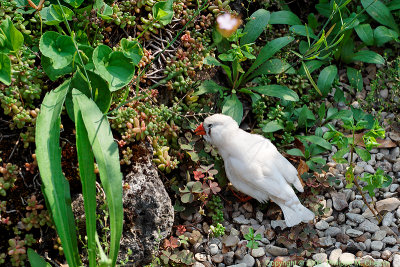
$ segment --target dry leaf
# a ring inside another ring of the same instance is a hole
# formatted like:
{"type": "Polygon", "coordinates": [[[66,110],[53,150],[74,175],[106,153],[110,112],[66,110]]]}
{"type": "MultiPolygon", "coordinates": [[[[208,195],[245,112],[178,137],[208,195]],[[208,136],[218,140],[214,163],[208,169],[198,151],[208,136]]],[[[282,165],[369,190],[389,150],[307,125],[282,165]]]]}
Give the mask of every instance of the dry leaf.
{"type": "MultiPolygon", "coordinates": [[[[395,143],[389,139],[378,139],[380,138],[376,139],[377,143],[381,144],[377,147],[380,148],[392,148],[397,146],[396,143],[395,143]]],[[[363,137],[364,133],[357,133],[359,134],[355,134],[355,139],[356,143],[360,146],[365,147],[364,140],[363,142],[363,137]]],[[[352,135],[346,135],[346,137],[352,137],[352,135]]]]}
{"type": "Polygon", "coordinates": [[[309,167],[304,160],[300,160],[300,163],[297,168],[298,173],[298,177],[303,187],[305,186],[305,184],[301,177],[301,175],[302,175],[307,172],[309,171],[309,167]]]}

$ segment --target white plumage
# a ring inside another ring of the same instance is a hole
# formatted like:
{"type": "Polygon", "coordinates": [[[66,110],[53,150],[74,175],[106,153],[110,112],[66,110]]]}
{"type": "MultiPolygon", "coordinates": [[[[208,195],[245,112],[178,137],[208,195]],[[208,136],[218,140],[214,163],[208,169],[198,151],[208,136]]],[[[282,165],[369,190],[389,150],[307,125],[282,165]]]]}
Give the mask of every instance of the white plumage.
{"type": "Polygon", "coordinates": [[[205,140],[218,148],[219,153],[222,157],[224,161],[227,176],[234,187],[240,191],[256,199],[260,202],[265,202],[270,199],[280,206],[283,212],[286,225],[291,227],[302,222],[307,222],[314,219],[315,214],[301,204],[292,187],[292,184],[298,191],[303,192],[303,188],[297,176],[297,170],[288,160],[281,155],[273,144],[267,139],[259,135],[249,133],[239,128],[238,124],[231,117],[220,114],[215,114],[205,119],[203,123],[195,130],[196,134],[203,135],[205,140]]]}

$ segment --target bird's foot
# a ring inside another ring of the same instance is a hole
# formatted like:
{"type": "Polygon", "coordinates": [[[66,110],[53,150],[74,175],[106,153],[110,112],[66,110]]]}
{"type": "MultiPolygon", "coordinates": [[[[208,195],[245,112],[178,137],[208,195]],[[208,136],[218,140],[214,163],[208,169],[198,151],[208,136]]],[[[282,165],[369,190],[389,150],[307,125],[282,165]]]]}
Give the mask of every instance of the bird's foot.
{"type": "Polygon", "coordinates": [[[251,197],[239,192],[235,192],[230,186],[229,188],[233,194],[239,201],[240,202],[246,202],[252,199],[252,197],[251,197]]]}

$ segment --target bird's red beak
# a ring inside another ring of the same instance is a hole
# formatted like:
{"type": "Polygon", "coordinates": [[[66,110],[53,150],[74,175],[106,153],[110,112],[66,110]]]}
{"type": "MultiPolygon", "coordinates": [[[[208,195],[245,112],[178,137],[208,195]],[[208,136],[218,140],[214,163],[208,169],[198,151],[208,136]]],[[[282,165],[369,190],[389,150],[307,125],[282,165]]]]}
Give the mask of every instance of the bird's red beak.
{"type": "Polygon", "coordinates": [[[203,123],[202,123],[195,129],[194,133],[197,135],[206,135],[206,132],[203,126],[203,123]]]}

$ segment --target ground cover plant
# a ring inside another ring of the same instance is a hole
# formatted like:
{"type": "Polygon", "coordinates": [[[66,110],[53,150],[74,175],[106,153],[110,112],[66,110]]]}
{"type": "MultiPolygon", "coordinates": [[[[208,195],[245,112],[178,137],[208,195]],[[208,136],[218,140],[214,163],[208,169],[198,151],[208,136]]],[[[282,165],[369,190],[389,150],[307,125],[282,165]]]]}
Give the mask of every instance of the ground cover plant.
{"type": "Polygon", "coordinates": [[[287,3],[281,1],[159,0],[11,0],[0,0],[0,232],[0,263],[5,266],[58,266],[66,263],[70,266],[100,266],[133,265],[136,255],[121,253],[128,217],[123,202],[130,187],[124,178],[140,158],[138,144],[147,144],[155,167],[172,203],[175,217],[168,234],[152,239],[151,257],[138,265],[165,266],[215,266],[246,262],[247,266],[294,262],[310,266],[329,261],[319,253],[342,263],[400,264],[399,245],[400,202],[398,198],[400,177],[399,42],[400,1],[371,0],[351,1],[340,0],[298,1],[287,3]],[[316,221],[289,228],[282,224],[282,214],[274,203],[260,204],[253,200],[242,204],[244,197],[227,181],[222,160],[216,150],[192,132],[204,118],[215,113],[222,113],[233,117],[243,129],[269,138],[297,169],[305,191],[299,199],[317,215],[316,221]],[[71,203],[81,194],[85,220],[82,226],[71,203]],[[370,236],[377,231],[385,231],[385,237],[370,236]],[[345,259],[332,257],[336,248],[345,259]]]}

